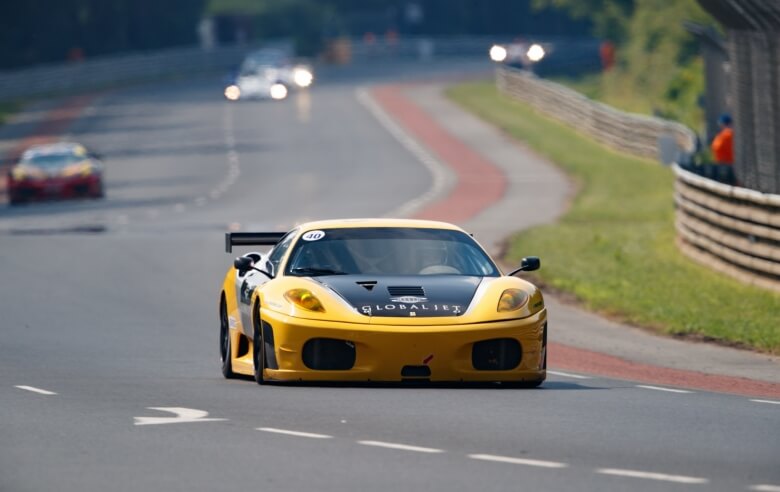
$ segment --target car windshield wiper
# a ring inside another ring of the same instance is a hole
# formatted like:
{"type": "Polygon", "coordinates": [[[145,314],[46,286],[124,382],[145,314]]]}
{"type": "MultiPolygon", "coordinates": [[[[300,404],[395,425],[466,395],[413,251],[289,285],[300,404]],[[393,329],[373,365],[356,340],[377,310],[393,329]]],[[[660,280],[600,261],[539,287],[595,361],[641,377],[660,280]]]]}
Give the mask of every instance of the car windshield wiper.
{"type": "Polygon", "coordinates": [[[325,268],[307,267],[302,268],[295,268],[291,269],[291,273],[301,275],[311,276],[322,275],[346,275],[348,272],[344,272],[325,268]]]}

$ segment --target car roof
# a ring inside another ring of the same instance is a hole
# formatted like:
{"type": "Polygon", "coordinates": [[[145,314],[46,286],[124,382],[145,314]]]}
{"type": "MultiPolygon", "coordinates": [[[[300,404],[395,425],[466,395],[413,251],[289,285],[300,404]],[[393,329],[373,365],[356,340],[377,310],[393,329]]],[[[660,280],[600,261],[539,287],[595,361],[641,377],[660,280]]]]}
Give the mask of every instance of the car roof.
{"type": "Polygon", "coordinates": [[[25,150],[22,156],[23,159],[30,158],[40,155],[65,154],[70,154],[79,153],[86,154],[86,148],[81,144],[73,142],[58,142],[54,143],[34,145],[25,150]]]}
{"type": "Polygon", "coordinates": [[[414,228],[437,229],[452,230],[464,232],[461,228],[450,223],[439,221],[412,219],[380,218],[355,218],[351,219],[338,219],[314,221],[303,223],[297,227],[302,232],[320,229],[361,228],[384,227],[405,228],[414,228]]]}

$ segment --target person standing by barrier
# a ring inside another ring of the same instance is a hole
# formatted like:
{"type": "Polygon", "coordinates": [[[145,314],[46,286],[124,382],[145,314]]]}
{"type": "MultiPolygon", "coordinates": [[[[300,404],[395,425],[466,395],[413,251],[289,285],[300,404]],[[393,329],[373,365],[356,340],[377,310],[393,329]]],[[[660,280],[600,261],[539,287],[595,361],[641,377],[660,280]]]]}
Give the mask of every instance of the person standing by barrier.
{"type": "Polygon", "coordinates": [[[733,162],[734,164],[733,139],[732,119],[729,114],[725,113],[720,116],[719,121],[720,130],[711,143],[711,148],[715,162],[719,165],[718,180],[734,184],[733,162]]]}

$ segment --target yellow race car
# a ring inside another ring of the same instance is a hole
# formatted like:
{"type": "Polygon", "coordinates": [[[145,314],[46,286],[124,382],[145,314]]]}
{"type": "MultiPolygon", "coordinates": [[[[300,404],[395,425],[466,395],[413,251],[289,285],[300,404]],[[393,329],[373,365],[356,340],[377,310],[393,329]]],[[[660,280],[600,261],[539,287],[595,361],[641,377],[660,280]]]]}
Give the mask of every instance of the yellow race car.
{"type": "Polygon", "coordinates": [[[226,274],[219,302],[222,373],[228,379],[240,374],[254,377],[259,384],[269,381],[313,381],[394,382],[417,380],[444,382],[504,382],[516,386],[539,386],[546,377],[547,314],[541,292],[533,284],[512,275],[540,268],[538,257],[523,258],[520,268],[504,276],[480,245],[470,235],[454,225],[432,221],[384,219],[357,219],[309,222],[286,233],[226,233],[226,250],[231,253],[234,246],[274,246],[267,253],[251,252],[237,258],[226,274]]]}

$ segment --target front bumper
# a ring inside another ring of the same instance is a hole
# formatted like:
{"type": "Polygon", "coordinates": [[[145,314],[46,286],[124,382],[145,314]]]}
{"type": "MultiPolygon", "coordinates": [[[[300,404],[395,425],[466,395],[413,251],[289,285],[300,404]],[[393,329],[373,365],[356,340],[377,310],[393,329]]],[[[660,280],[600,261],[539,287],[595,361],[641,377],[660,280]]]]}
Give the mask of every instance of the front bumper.
{"type": "Polygon", "coordinates": [[[406,368],[428,366],[430,374],[420,379],[445,382],[536,381],[545,380],[543,339],[546,326],[546,308],[539,312],[528,318],[494,322],[429,326],[389,325],[374,325],[300,319],[269,311],[262,311],[262,320],[271,327],[273,342],[266,336],[267,379],[283,381],[400,381],[413,378],[402,375],[406,368]],[[355,361],[350,370],[316,370],[306,366],[303,356],[304,344],[315,338],[342,340],[354,345],[355,361]],[[515,339],[521,345],[521,357],[518,366],[507,370],[477,370],[472,363],[472,351],[475,343],[495,339],[515,339]]]}
{"type": "Polygon", "coordinates": [[[97,197],[102,194],[102,180],[100,175],[92,174],[88,176],[80,176],[35,180],[9,181],[8,193],[13,199],[18,201],[39,199],[54,198],[97,197]]]}

